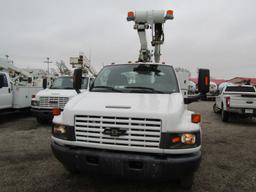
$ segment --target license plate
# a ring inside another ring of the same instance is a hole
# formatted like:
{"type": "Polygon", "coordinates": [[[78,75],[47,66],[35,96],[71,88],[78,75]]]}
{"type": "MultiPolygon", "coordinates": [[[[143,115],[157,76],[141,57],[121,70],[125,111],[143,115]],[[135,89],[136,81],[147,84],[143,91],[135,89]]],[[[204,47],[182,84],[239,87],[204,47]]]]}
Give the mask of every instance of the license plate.
{"type": "Polygon", "coordinates": [[[245,109],[245,113],[253,114],[251,113],[253,113],[253,109],[245,109]]]}

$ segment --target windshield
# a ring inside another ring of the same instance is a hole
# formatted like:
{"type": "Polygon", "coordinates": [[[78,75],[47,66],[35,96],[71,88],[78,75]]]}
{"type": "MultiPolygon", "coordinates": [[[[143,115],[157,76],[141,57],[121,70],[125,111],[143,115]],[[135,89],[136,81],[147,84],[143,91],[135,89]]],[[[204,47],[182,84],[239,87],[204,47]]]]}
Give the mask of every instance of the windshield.
{"type": "MultiPolygon", "coordinates": [[[[52,89],[73,89],[73,78],[72,76],[68,76],[66,77],[60,77],[54,80],[51,87],[49,88],[52,89]]],[[[82,85],[81,88],[83,89],[87,89],[88,85],[88,79],[87,77],[83,77],[82,81],[82,85]]]]}
{"type": "Polygon", "coordinates": [[[176,76],[174,71],[172,67],[167,65],[138,64],[125,64],[123,65],[116,65],[108,66],[102,69],[95,80],[91,87],[90,91],[105,92],[114,92],[137,93],[159,93],[168,94],[176,92],[179,92],[176,76]]]}

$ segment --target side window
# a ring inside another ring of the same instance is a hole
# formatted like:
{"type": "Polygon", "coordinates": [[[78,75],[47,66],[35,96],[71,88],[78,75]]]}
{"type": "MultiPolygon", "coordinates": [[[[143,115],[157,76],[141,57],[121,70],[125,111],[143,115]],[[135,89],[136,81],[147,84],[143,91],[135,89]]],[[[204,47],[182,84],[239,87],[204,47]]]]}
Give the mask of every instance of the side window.
{"type": "Polygon", "coordinates": [[[100,81],[100,83],[97,83],[103,86],[106,86],[108,81],[109,81],[109,78],[110,70],[106,68],[105,70],[104,68],[104,70],[99,78],[96,79],[96,81],[100,81]]]}
{"type": "Polygon", "coordinates": [[[4,82],[3,87],[8,87],[8,83],[6,75],[3,75],[4,79],[4,82]]]}

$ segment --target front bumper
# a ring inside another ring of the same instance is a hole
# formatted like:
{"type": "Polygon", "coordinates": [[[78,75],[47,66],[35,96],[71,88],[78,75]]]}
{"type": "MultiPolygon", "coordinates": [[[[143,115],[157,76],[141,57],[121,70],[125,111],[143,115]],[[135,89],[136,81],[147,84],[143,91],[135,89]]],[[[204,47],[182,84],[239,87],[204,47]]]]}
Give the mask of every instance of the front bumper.
{"type": "Polygon", "coordinates": [[[32,114],[36,117],[38,117],[42,119],[46,119],[51,120],[53,119],[52,110],[50,109],[43,109],[31,108],[32,114]]]}
{"type": "Polygon", "coordinates": [[[66,167],[75,167],[75,169],[81,172],[86,172],[92,174],[98,174],[127,177],[138,179],[168,179],[180,178],[184,176],[192,173],[196,171],[200,165],[201,157],[201,153],[200,151],[196,153],[183,155],[161,155],[140,153],[136,153],[117,151],[102,150],[85,148],[77,148],[66,146],[61,146],[56,143],[52,140],[51,147],[53,152],[56,158],[66,167]]]}

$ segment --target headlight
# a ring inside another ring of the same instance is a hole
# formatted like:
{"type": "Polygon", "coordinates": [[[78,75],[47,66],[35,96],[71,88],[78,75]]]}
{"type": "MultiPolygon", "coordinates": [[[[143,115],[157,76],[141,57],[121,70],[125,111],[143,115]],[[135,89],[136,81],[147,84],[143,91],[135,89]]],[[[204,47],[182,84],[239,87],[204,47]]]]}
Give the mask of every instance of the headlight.
{"type": "Polygon", "coordinates": [[[193,148],[197,147],[201,145],[201,137],[200,132],[194,132],[190,133],[162,133],[161,138],[161,142],[160,147],[166,149],[180,149],[193,148]]]}
{"type": "Polygon", "coordinates": [[[53,124],[52,129],[52,135],[57,138],[67,140],[74,141],[75,139],[74,128],[73,126],[69,126],[57,124],[53,124]]]}
{"type": "Polygon", "coordinates": [[[37,100],[32,100],[31,103],[32,106],[39,106],[39,101],[37,100]]]}
{"type": "Polygon", "coordinates": [[[181,142],[184,144],[190,145],[194,145],[196,142],[196,135],[194,134],[189,133],[185,134],[182,134],[181,137],[181,142]]]}
{"type": "Polygon", "coordinates": [[[53,133],[55,134],[64,135],[66,132],[66,127],[63,125],[54,125],[53,129],[53,133]]]}

